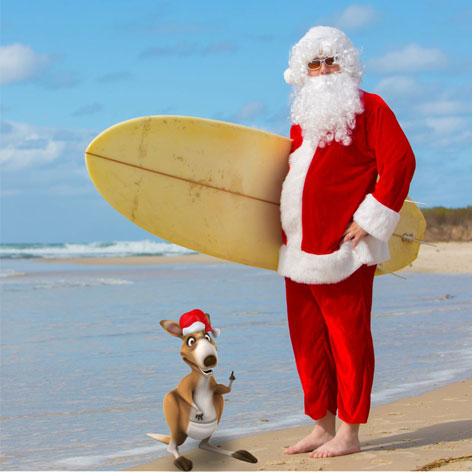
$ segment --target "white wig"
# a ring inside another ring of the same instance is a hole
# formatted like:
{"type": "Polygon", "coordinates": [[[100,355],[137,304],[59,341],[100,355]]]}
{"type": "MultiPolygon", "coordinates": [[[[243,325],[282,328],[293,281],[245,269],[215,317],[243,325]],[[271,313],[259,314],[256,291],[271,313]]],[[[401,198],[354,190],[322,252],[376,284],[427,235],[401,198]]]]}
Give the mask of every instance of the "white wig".
{"type": "Polygon", "coordinates": [[[302,85],[307,74],[307,65],[314,57],[322,55],[330,57],[332,56],[336,57],[336,61],[340,66],[342,72],[346,72],[359,84],[361,80],[362,72],[359,59],[359,51],[355,49],[348,37],[340,30],[333,27],[322,26],[318,26],[310,29],[291,49],[289,60],[289,68],[285,71],[284,76],[287,83],[293,85],[302,85]]]}

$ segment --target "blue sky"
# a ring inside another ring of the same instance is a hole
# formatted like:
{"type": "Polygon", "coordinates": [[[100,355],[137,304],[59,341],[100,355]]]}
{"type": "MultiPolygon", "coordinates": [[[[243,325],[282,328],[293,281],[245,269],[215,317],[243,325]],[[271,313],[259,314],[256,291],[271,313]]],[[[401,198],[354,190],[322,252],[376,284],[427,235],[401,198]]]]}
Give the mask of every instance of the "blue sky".
{"type": "Polygon", "coordinates": [[[146,239],[150,236],[117,213],[102,199],[87,176],[83,156],[86,146],[96,134],[118,122],[139,116],[168,114],[187,115],[230,121],[287,135],[290,87],[282,80],[290,48],[312,25],[323,24],[341,27],[361,51],[365,71],[361,88],[381,95],[392,108],[414,148],[418,167],[409,195],[432,206],[460,207],[472,204],[470,185],[472,137],[472,40],[472,1],[386,1],[359,3],[344,1],[242,1],[81,0],[74,2],[50,0],[1,0],[1,126],[0,138],[2,242],[78,242],[146,239]]]}

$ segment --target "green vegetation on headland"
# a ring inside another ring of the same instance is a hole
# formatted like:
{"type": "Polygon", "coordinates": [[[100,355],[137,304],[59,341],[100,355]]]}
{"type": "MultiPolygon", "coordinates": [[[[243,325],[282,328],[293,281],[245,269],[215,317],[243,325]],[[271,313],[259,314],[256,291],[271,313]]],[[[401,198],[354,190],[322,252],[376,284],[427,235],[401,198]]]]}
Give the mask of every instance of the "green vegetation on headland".
{"type": "Polygon", "coordinates": [[[421,210],[426,220],[427,224],[426,231],[424,237],[424,241],[472,241],[472,206],[467,206],[469,207],[452,209],[441,207],[435,207],[421,210]]]}

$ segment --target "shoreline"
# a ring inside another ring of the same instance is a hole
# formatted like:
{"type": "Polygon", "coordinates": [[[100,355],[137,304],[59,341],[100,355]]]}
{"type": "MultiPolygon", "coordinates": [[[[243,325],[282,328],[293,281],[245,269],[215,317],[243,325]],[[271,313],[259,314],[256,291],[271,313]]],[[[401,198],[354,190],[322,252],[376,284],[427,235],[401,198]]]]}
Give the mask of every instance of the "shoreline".
{"type": "MultiPolygon", "coordinates": [[[[397,405],[396,409],[381,414],[382,405],[373,409],[369,424],[361,429],[361,437],[364,450],[359,454],[346,456],[349,460],[347,465],[343,465],[344,458],[332,458],[325,464],[308,459],[307,454],[295,457],[281,455],[281,448],[294,443],[311,428],[292,428],[298,424],[308,424],[302,420],[295,422],[282,421],[288,414],[286,399],[270,406],[271,401],[266,402],[273,414],[273,422],[263,426],[282,430],[270,433],[268,429],[248,429],[248,422],[238,423],[239,412],[242,419],[252,405],[245,402],[245,396],[234,417],[223,416],[222,424],[215,434],[215,444],[229,441],[228,450],[247,449],[260,458],[256,468],[249,469],[253,465],[218,456],[212,460],[211,454],[199,450],[187,452],[187,448],[194,450],[199,442],[188,440],[184,447],[184,455],[197,454],[194,464],[196,470],[283,470],[325,469],[386,470],[413,470],[439,460],[446,463],[450,456],[458,460],[441,466],[441,468],[462,469],[469,466],[465,459],[457,459],[468,455],[462,452],[465,446],[471,455],[472,417],[467,412],[470,406],[471,383],[457,383],[463,386],[456,392],[448,393],[448,390],[440,389],[440,401],[434,400],[431,408],[431,401],[421,396],[409,398],[404,396],[416,394],[412,387],[416,380],[416,375],[407,377],[411,386],[403,387],[406,371],[397,375],[398,371],[403,371],[402,362],[410,360],[400,356],[395,358],[388,385],[395,391],[400,387],[408,389],[396,394],[397,401],[386,406],[397,405]],[[463,431],[464,424],[468,431],[467,436],[457,436],[456,431],[463,431]],[[469,398],[463,398],[464,385],[469,389],[469,398]],[[453,403],[455,410],[452,416],[447,409],[453,403]],[[415,463],[404,462],[412,457],[417,459],[415,463]],[[201,461],[198,454],[206,454],[201,461]],[[237,438],[237,434],[249,436],[237,438]],[[401,405],[402,401],[411,405],[401,405]],[[231,462],[227,466],[225,460],[231,462]]],[[[176,282],[195,280],[193,275],[202,273],[217,281],[229,274],[248,274],[246,283],[240,287],[263,287],[267,280],[275,286],[280,285],[276,275],[259,270],[255,271],[200,254],[166,256],[86,259],[76,259],[77,264],[72,264],[70,258],[53,261],[58,263],[51,265],[38,265],[34,263],[51,261],[34,259],[17,266],[12,261],[11,268],[7,265],[6,270],[29,272],[38,278],[27,285],[32,289],[70,287],[113,285],[136,282],[128,287],[107,287],[91,290],[98,294],[116,294],[112,301],[116,305],[124,302],[122,312],[110,310],[111,316],[119,315],[128,317],[130,299],[136,298],[123,295],[129,289],[138,295],[137,299],[142,300],[147,314],[147,295],[151,302],[155,297],[153,289],[155,280],[167,284],[164,292],[176,282]]],[[[433,377],[438,379],[436,383],[428,381],[428,389],[440,388],[441,379],[450,378],[448,374],[443,377],[435,375],[445,369],[454,370],[458,365],[454,360],[441,368],[441,359],[434,361],[440,345],[441,352],[448,352],[447,339],[462,351],[467,348],[457,341],[452,330],[448,338],[444,337],[445,324],[454,326],[455,310],[460,312],[460,319],[464,328],[456,335],[466,336],[468,307],[463,303],[470,303],[467,287],[471,272],[466,263],[463,275],[442,275],[444,268],[437,260],[438,249],[441,257],[446,257],[454,269],[451,274],[459,272],[457,263],[466,261],[472,252],[472,243],[443,243],[434,247],[424,246],[419,259],[408,272],[420,272],[417,262],[423,263],[423,272],[435,272],[439,274],[404,274],[413,283],[406,285],[394,279],[381,277],[379,281],[382,289],[399,284],[408,289],[405,293],[415,296],[411,303],[399,302],[400,310],[392,308],[392,314],[402,315],[392,319],[395,325],[410,330],[401,332],[408,335],[411,343],[429,345],[427,363],[421,364],[422,357],[412,368],[422,370],[426,364],[434,373],[433,377]],[[428,311],[415,311],[414,300],[420,304],[424,301],[434,317],[428,317],[428,311]],[[424,268],[424,255],[433,256],[434,270],[424,268]],[[411,327],[426,333],[420,342],[416,336],[412,336],[411,327]],[[405,318],[403,314],[411,314],[415,316],[405,318]],[[438,344],[432,343],[433,335],[438,344]],[[420,325],[428,323],[424,330],[420,325]],[[451,290],[457,286],[457,293],[451,290]]],[[[150,421],[147,412],[130,413],[131,424],[142,420],[144,425],[138,435],[135,449],[129,449],[128,442],[121,445],[105,440],[102,445],[95,439],[89,443],[101,445],[100,453],[95,455],[89,450],[91,458],[104,467],[129,467],[134,464],[137,470],[152,469],[153,465],[145,464],[159,455],[158,461],[167,460],[166,466],[156,465],[154,470],[175,470],[172,457],[167,454],[165,445],[157,443],[146,437],[145,433],[168,433],[159,406],[155,414],[159,416],[160,428],[145,427],[156,423],[150,421]],[[114,449],[111,454],[108,449],[114,449]]],[[[53,298],[63,304],[65,295],[68,304],[72,300],[79,301],[82,296],[82,289],[65,291],[59,290],[42,291],[49,305],[53,298]]],[[[470,354],[470,346],[460,358],[462,375],[455,380],[471,378],[472,374],[465,360],[470,354]]],[[[70,464],[87,460],[86,454],[82,459],[75,455],[70,458],[70,464]]],[[[293,409],[303,415],[303,405],[291,405],[293,409]]],[[[248,316],[251,323],[252,310],[239,310],[248,316]]],[[[126,388],[132,389],[133,381],[125,381],[126,388]]],[[[199,287],[192,296],[199,297],[202,292],[199,287]]],[[[219,297],[218,303],[224,302],[225,294],[219,297]]],[[[249,295],[238,289],[244,299],[249,295]]],[[[268,316],[272,311],[264,304],[268,316]]],[[[386,336],[396,332],[386,330],[386,336]]],[[[264,303],[266,299],[254,298],[264,303]]],[[[250,306],[248,301],[241,306],[250,306]]],[[[251,420],[258,418],[250,415],[251,420]]],[[[147,333],[147,326],[142,330],[147,333]]],[[[418,377],[423,374],[418,370],[418,377]]],[[[260,385],[271,385],[264,382],[260,385]]],[[[388,300],[396,300],[389,296],[388,300]]],[[[29,444],[26,437],[25,445],[29,444]]]]}
{"type": "Polygon", "coordinates": [[[58,258],[37,259],[37,262],[46,263],[73,263],[85,265],[120,266],[142,266],[163,265],[186,264],[222,264],[231,262],[204,254],[197,253],[195,254],[169,255],[154,255],[132,256],[112,256],[58,258]]]}
{"type": "MultiPolygon", "coordinates": [[[[193,470],[375,470],[472,470],[472,419],[465,412],[472,399],[472,378],[441,387],[414,397],[406,397],[391,403],[372,408],[368,423],[360,427],[361,452],[354,454],[332,458],[314,459],[309,458],[308,453],[293,455],[284,455],[282,450],[289,445],[293,444],[312,430],[311,425],[255,434],[223,442],[218,442],[218,429],[215,434],[214,444],[230,450],[247,449],[259,459],[257,464],[246,463],[233,458],[197,449],[185,451],[184,455],[193,462],[193,470]]],[[[166,457],[161,457],[150,463],[139,465],[125,470],[178,470],[173,464],[174,457],[166,453],[166,457]]],[[[187,443],[197,446],[198,442],[188,438],[187,443]]],[[[167,447],[162,443],[163,452],[167,447]]]]}
{"type": "MultiPolygon", "coordinates": [[[[400,274],[409,272],[426,273],[441,273],[450,274],[465,273],[472,274],[472,242],[438,242],[433,245],[422,245],[418,258],[409,266],[399,271],[400,274]]],[[[230,262],[203,254],[187,254],[185,255],[172,255],[109,257],[87,257],[39,259],[37,261],[43,263],[73,263],[85,265],[118,266],[143,266],[185,264],[233,264],[230,262]]]]}

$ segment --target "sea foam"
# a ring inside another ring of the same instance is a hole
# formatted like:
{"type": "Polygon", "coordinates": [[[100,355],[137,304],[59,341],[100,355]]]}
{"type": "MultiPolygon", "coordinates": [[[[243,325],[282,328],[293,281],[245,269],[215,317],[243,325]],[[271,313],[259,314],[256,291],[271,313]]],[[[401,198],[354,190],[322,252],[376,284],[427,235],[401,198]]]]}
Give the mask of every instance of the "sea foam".
{"type": "Polygon", "coordinates": [[[122,241],[106,242],[72,243],[36,244],[0,244],[0,258],[8,259],[39,258],[62,258],[85,257],[122,257],[144,255],[174,255],[195,253],[196,252],[168,242],[158,240],[144,240],[140,241],[122,241]]]}

